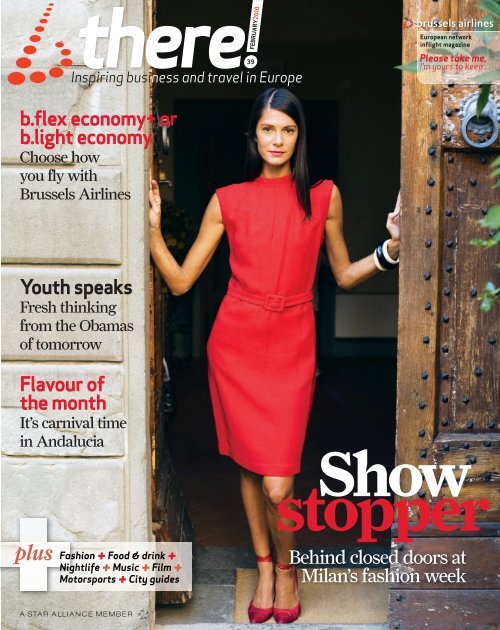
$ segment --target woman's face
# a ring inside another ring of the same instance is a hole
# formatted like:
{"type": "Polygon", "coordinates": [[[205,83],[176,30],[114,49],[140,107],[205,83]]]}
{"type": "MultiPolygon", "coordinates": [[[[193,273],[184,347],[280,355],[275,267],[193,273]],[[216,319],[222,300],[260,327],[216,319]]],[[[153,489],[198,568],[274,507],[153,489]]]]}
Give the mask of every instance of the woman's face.
{"type": "Polygon", "coordinates": [[[286,163],[291,159],[295,149],[298,137],[298,125],[291,117],[280,111],[271,108],[267,108],[257,123],[256,130],[256,142],[258,151],[263,160],[270,165],[275,166],[281,166],[286,163]]]}

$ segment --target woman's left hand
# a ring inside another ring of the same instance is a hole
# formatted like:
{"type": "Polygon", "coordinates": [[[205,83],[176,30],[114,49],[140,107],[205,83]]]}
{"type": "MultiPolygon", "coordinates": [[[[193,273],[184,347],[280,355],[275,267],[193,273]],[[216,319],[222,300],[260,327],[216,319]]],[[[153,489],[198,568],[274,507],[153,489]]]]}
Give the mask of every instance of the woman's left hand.
{"type": "Polygon", "coordinates": [[[388,219],[387,217],[386,227],[390,234],[393,241],[400,241],[400,227],[399,223],[400,215],[400,201],[401,191],[399,191],[396,204],[394,211],[388,213],[388,219]]]}

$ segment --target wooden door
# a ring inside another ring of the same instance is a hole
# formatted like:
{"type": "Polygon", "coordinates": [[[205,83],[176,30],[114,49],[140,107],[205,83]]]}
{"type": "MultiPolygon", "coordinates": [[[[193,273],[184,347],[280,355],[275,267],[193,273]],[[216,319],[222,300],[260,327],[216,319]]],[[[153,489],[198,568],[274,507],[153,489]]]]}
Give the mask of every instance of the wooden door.
{"type": "MultiPolygon", "coordinates": [[[[490,500],[491,508],[486,512],[476,512],[481,531],[468,536],[461,532],[441,532],[435,528],[428,528],[416,535],[414,542],[397,545],[402,552],[412,550],[419,553],[465,553],[466,583],[428,584],[423,571],[446,570],[435,565],[411,566],[421,574],[421,583],[394,584],[390,591],[389,627],[405,629],[445,629],[499,627],[499,595],[497,578],[500,517],[498,497],[499,461],[498,407],[498,307],[487,313],[480,311],[479,295],[488,279],[498,285],[497,248],[481,249],[468,244],[471,238],[488,238],[488,230],[477,223],[492,205],[500,203],[499,188],[493,189],[490,164],[498,154],[499,142],[486,149],[473,149],[462,138],[458,113],[462,99],[480,87],[472,85],[429,85],[419,82],[415,74],[403,72],[402,84],[402,248],[400,265],[396,464],[471,464],[470,470],[458,500],[484,497],[490,500]]],[[[483,17],[471,0],[405,0],[402,14],[411,19],[442,20],[483,17]]],[[[411,62],[416,56],[416,27],[403,28],[403,63],[411,62]]],[[[435,499],[424,487],[418,495],[432,503],[450,494],[447,488],[435,499]]],[[[500,90],[498,84],[493,92],[498,100],[500,90]]],[[[445,520],[458,521],[456,516],[445,520]]]]}
{"type": "MultiPolygon", "coordinates": [[[[149,421],[151,442],[152,482],[152,526],[155,537],[158,542],[178,541],[183,542],[192,541],[194,536],[193,530],[176,474],[168,445],[167,420],[163,402],[163,383],[164,371],[163,360],[167,353],[165,329],[167,302],[167,290],[156,268],[151,263],[150,272],[150,410],[149,421]]],[[[193,592],[167,591],[156,591],[156,603],[184,603],[191,598],[193,592]]],[[[161,148],[161,137],[159,125],[153,123],[155,135],[151,157],[151,175],[158,181],[158,159],[161,148]]],[[[152,88],[150,92],[150,110],[158,120],[158,101],[156,89],[152,88]]],[[[156,0],[152,0],[150,10],[150,29],[156,28],[156,0]]]]}

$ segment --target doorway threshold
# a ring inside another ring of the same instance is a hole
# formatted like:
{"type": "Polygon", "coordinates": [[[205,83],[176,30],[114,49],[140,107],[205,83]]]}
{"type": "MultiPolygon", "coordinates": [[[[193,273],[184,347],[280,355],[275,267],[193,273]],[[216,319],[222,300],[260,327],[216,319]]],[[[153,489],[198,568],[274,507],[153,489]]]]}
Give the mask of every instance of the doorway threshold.
{"type": "MultiPolygon", "coordinates": [[[[206,623],[186,624],[177,624],[163,623],[157,621],[154,629],[168,628],[168,630],[198,630],[202,630],[206,628],[210,630],[246,630],[250,628],[255,629],[255,624],[206,623]]],[[[365,625],[353,624],[346,625],[318,624],[301,624],[293,623],[293,630],[387,630],[388,626],[385,624],[365,625]]]]}
{"type": "MultiPolygon", "coordinates": [[[[185,604],[167,605],[159,605],[156,609],[156,629],[167,628],[171,630],[201,630],[205,627],[209,630],[241,630],[256,626],[251,624],[235,623],[236,576],[238,569],[255,569],[255,559],[251,547],[206,547],[196,546],[193,559],[193,598],[185,604]]],[[[293,623],[293,630],[387,630],[387,624],[374,623],[370,624],[293,623]]]]}

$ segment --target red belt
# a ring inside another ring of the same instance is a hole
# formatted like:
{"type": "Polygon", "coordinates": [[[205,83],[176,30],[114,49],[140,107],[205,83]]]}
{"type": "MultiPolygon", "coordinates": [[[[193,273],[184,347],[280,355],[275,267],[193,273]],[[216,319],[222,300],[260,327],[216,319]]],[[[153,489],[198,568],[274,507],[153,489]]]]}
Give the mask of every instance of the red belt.
{"type": "Polygon", "coordinates": [[[313,300],[313,295],[312,291],[296,295],[286,296],[270,294],[263,296],[253,295],[233,288],[227,289],[227,295],[261,306],[268,310],[280,312],[284,310],[284,308],[293,306],[308,302],[313,300]]]}

